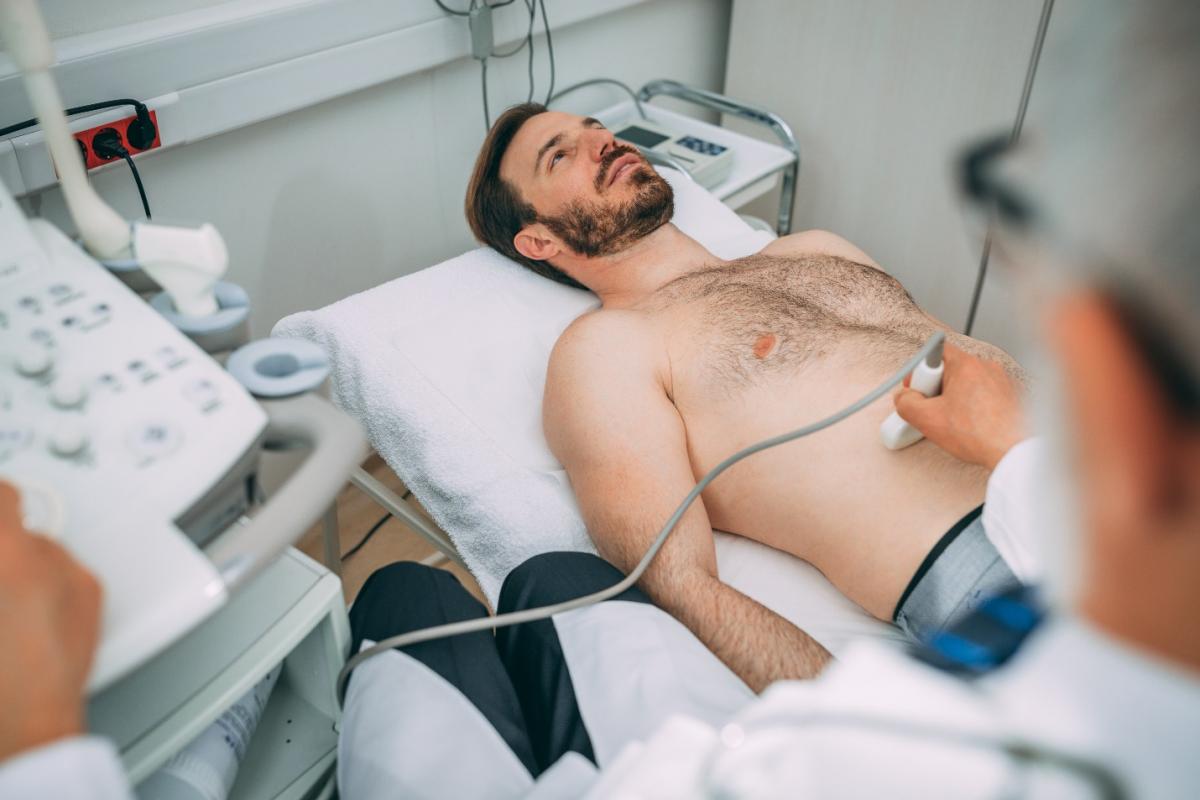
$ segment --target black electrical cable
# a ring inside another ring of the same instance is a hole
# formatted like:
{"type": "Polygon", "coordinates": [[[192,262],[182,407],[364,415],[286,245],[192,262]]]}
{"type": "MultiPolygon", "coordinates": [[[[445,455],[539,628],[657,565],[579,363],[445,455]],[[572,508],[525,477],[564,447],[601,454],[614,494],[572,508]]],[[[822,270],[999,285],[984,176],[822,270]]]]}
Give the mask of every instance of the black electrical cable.
{"type": "Polygon", "coordinates": [[[456,10],[448,7],[440,0],[434,0],[438,7],[442,9],[445,13],[457,16],[462,16],[464,17],[469,16],[469,12],[456,10]]]}
{"type": "MultiPolygon", "coordinates": [[[[389,511],[373,525],[365,536],[345,554],[340,557],[340,560],[344,561],[352,556],[360,550],[372,537],[392,516],[389,511]]],[[[412,494],[411,489],[402,496],[402,500],[407,500],[412,494]]]]}
{"type": "MultiPolygon", "coordinates": [[[[469,16],[469,11],[459,11],[448,7],[440,0],[433,1],[446,13],[456,16],[469,16]]],[[[504,0],[502,2],[491,4],[486,4],[492,9],[501,8],[511,4],[515,0],[504,0]]],[[[477,3],[472,2],[471,7],[473,8],[477,3]]]]}
{"type": "Polygon", "coordinates": [[[485,117],[485,131],[489,131],[491,126],[490,119],[490,115],[488,99],[487,78],[487,59],[480,60],[481,68],[482,99],[483,103],[483,110],[485,117]]]}
{"type": "MultiPolygon", "coordinates": [[[[144,124],[149,122],[149,112],[146,106],[140,101],[126,98],[88,104],[67,109],[64,113],[68,116],[111,108],[126,106],[132,106],[135,110],[139,120],[144,124]]],[[[38,120],[34,118],[0,129],[0,138],[27,128],[33,127],[38,124],[38,120]]]]}
{"type": "Polygon", "coordinates": [[[129,152],[122,147],[121,156],[129,167],[135,181],[147,221],[153,218],[152,216],[146,193],[138,170],[129,152]]]}
{"type": "MultiPolygon", "coordinates": [[[[504,53],[494,52],[492,57],[499,58],[506,58],[517,55],[527,46],[532,47],[533,31],[535,25],[536,13],[533,8],[531,0],[526,0],[526,5],[530,15],[529,24],[526,37],[522,41],[516,48],[504,53]]],[[[509,3],[514,0],[508,0],[509,3]]],[[[504,5],[508,5],[507,1],[504,5]]],[[[495,8],[500,6],[492,6],[495,8]]]]}
{"type": "Polygon", "coordinates": [[[374,524],[368,532],[359,543],[354,546],[346,553],[339,558],[344,561],[358,552],[386,522],[392,518],[392,514],[388,512],[374,524]]]}
{"type": "Polygon", "coordinates": [[[545,105],[549,104],[554,95],[555,75],[556,68],[552,41],[551,30],[546,13],[545,0],[536,0],[540,6],[546,38],[549,59],[550,71],[549,88],[547,92],[545,105]]]}
{"type": "Polygon", "coordinates": [[[590,86],[602,84],[607,84],[617,86],[629,95],[638,113],[643,119],[647,118],[643,105],[637,94],[629,86],[618,80],[607,78],[595,78],[573,84],[561,90],[551,98],[551,103],[577,90],[590,86]]]}
{"type": "MultiPolygon", "coordinates": [[[[523,50],[528,49],[528,90],[526,102],[532,102],[535,91],[534,59],[535,55],[534,32],[538,8],[538,0],[524,0],[529,14],[529,23],[526,35],[520,44],[506,52],[493,52],[490,57],[505,58],[515,56],[523,50]]],[[[448,7],[440,0],[434,0],[438,7],[446,13],[455,16],[471,16],[471,12],[482,2],[490,9],[503,8],[516,0],[505,0],[495,3],[488,3],[484,0],[471,0],[468,11],[461,11],[448,7]]],[[[481,90],[482,102],[485,119],[485,130],[490,130],[491,124],[487,84],[487,57],[479,60],[481,65],[481,90]]],[[[550,30],[543,1],[541,8],[544,26],[547,34],[547,42],[549,50],[551,75],[548,100],[553,93],[555,68],[550,30]]]]}
{"type": "Polygon", "coordinates": [[[94,138],[92,144],[93,150],[99,158],[110,159],[119,157],[125,160],[131,170],[142,204],[147,219],[151,219],[151,212],[140,174],[128,150],[123,145],[119,135],[114,129],[106,129],[98,133],[94,138]]]}
{"type": "Polygon", "coordinates": [[[531,102],[535,91],[534,62],[535,50],[533,38],[536,21],[537,10],[534,0],[524,0],[529,14],[529,23],[526,36],[520,45],[510,51],[502,53],[494,53],[492,57],[501,58],[506,58],[517,55],[528,46],[528,61],[527,65],[528,81],[528,90],[526,102],[531,102]]]}
{"type": "Polygon", "coordinates": [[[533,103],[533,91],[534,87],[533,72],[533,25],[538,16],[538,6],[534,5],[535,0],[526,0],[526,4],[529,8],[529,62],[528,66],[529,78],[529,93],[526,97],[526,103],[533,103]]]}
{"type": "MultiPolygon", "coordinates": [[[[1054,0],[1043,0],[1043,5],[1035,38],[1027,68],[1023,89],[1016,116],[1009,140],[1010,145],[1016,144],[1020,137],[1029,103],[1032,89],[1054,3],[1054,0]]],[[[993,232],[991,222],[989,221],[966,321],[962,332],[969,337],[973,330],[987,274],[989,264],[993,232]]]]}

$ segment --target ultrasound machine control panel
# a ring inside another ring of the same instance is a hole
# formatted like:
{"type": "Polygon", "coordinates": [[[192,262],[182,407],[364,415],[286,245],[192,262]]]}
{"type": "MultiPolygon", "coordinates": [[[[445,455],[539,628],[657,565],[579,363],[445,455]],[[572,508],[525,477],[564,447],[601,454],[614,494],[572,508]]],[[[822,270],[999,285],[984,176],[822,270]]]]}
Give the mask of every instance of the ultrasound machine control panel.
{"type": "Polygon", "coordinates": [[[201,548],[243,516],[267,418],[261,406],[216,362],[49,222],[28,219],[0,184],[0,479],[17,486],[27,527],[55,538],[99,578],[104,589],[102,640],[90,681],[92,690],[106,685],[156,653],[226,601],[225,582],[201,548]]]}

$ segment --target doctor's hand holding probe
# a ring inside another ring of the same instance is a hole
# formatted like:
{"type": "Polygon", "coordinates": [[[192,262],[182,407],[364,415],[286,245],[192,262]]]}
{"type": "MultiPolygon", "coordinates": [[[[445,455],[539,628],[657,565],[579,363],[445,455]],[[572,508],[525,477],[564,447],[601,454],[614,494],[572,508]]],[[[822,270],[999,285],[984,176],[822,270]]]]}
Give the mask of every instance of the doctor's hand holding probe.
{"type": "Polygon", "coordinates": [[[929,397],[907,385],[894,395],[896,414],[929,440],[960,460],[994,470],[1006,453],[1029,436],[1023,406],[1022,387],[1000,364],[974,356],[947,343],[943,355],[940,394],[929,397]]]}

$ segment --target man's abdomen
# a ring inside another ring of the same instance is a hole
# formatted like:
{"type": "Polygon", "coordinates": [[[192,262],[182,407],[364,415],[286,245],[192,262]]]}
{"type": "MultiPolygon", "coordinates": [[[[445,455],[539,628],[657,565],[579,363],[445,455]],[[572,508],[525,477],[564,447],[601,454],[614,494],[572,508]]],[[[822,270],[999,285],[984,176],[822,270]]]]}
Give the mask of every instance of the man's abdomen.
{"type": "MultiPolygon", "coordinates": [[[[841,591],[878,618],[889,620],[899,597],[928,551],[957,520],[984,500],[987,472],[959,461],[927,441],[898,452],[886,450],[877,436],[880,423],[893,410],[890,395],[824,431],[755,455],[731,468],[711,485],[703,497],[712,525],[796,555],[820,569],[841,591]]],[[[698,478],[725,457],[746,446],[824,418],[860,398],[888,376],[874,367],[848,365],[836,356],[807,366],[795,376],[749,386],[735,396],[709,402],[679,404],[687,427],[693,467],[698,478]]]]}

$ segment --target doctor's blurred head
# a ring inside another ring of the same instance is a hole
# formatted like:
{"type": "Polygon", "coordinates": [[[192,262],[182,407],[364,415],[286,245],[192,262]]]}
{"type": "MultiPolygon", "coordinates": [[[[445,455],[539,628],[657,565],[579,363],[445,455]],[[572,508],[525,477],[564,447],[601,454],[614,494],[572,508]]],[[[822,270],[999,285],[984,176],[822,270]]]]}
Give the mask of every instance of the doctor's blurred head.
{"type": "Polygon", "coordinates": [[[996,248],[1036,301],[1056,375],[1038,414],[1074,481],[1051,490],[1044,504],[1050,592],[1115,634],[1200,670],[1200,410],[1200,5],[1190,0],[1061,2],[1054,11],[1033,92],[1024,139],[1018,151],[980,170],[999,223],[996,248]]]}

